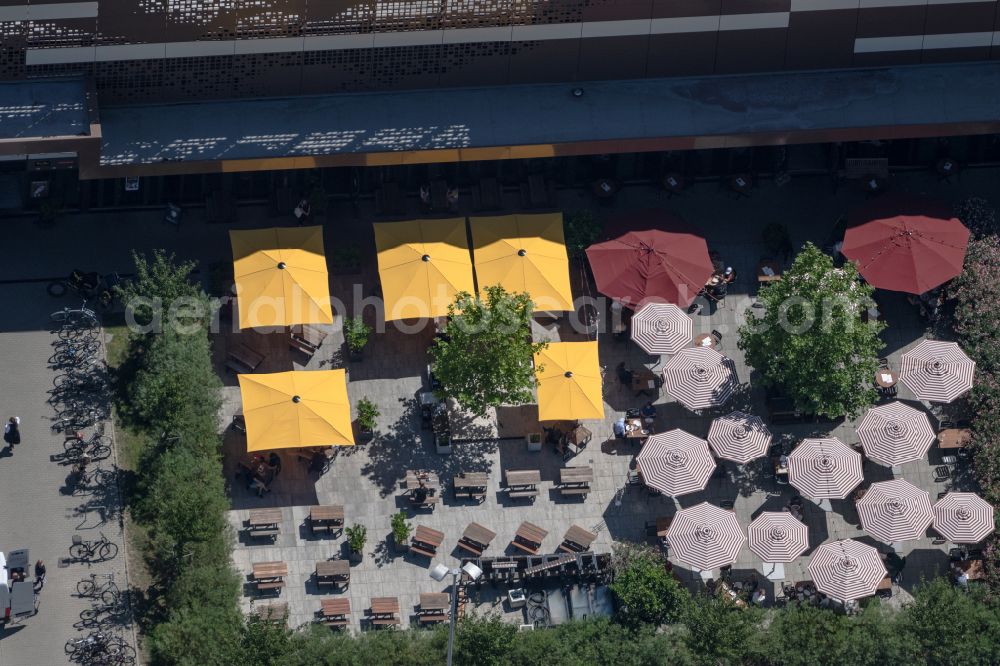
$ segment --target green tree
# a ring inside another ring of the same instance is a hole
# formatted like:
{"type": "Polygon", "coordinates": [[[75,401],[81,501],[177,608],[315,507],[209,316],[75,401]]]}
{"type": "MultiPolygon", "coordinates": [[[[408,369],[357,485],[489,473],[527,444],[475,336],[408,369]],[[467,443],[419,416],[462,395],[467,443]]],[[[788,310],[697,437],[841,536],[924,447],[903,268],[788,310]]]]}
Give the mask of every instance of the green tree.
{"type": "Polygon", "coordinates": [[[715,598],[698,594],[687,607],[682,620],[688,630],[687,639],[688,648],[699,658],[701,663],[713,666],[720,664],[737,664],[744,663],[754,647],[760,627],[762,612],[754,607],[739,608],[727,598],[715,598]]]}
{"type": "Polygon", "coordinates": [[[127,402],[122,406],[133,419],[161,432],[171,426],[170,433],[180,429],[200,429],[199,425],[210,424],[214,432],[218,411],[221,405],[221,381],[212,366],[209,341],[206,335],[192,336],[181,335],[169,329],[151,339],[126,395],[127,402]]]}
{"type": "Polygon", "coordinates": [[[648,547],[637,544],[620,544],[614,548],[614,580],[609,587],[620,603],[619,618],[624,624],[633,627],[648,625],[658,626],[679,619],[689,601],[689,595],[666,569],[666,560],[661,554],[648,547]]]}
{"type": "Polygon", "coordinates": [[[747,363],[761,373],[765,384],[778,386],[802,412],[833,418],[855,416],[877,399],[872,384],[877,367],[878,352],[885,346],[878,336],[885,324],[877,322],[862,323],[861,315],[872,303],[872,287],[861,282],[853,264],[847,263],[841,268],[834,267],[832,258],[808,243],[781,280],[772,282],[761,288],[758,299],[764,308],[760,318],[749,310],[746,323],[739,330],[739,347],[745,352],[747,363]]]}
{"type": "Polygon", "coordinates": [[[509,651],[517,633],[516,626],[496,616],[491,615],[486,617],[466,616],[457,627],[454,649],[454,663],[460,666],[502,666],[509,663],[509,651]]]}
{"type": "Polygon", "coordinates": [[[984,594],[976,590],[964,591],[953,586],[944,578],[937,578],[921,585],[916,589],[914,602],[904,609],[900,618],[901,629],[907,639],[919,652],[918,658],[921,663],[957,666],[1000,663],[1000,611],[995,602],[988,602],[984,594]]]}
{"type": "Polygon", "coordinates": [[[464,292],[458,294],[454,303],[449,306],[449,321],[443,335],[436,338],[430,350],[434,374],[442,386],[438,397],[453,398],[463,407],[477,415],[483,415],[489,407],[530,402],[535,379],[532,358],[535,353],[545,348],[546,343],[534,343],[531,339],[532,300],[528,294],[508,292],[498,285],[484,289],[485,298],[474,297],[464,292]]]}
{"type": "Polygon", "coordinates": [[[194,261],[176,262],[173,254],[161,249],[153,250],[151,259],[134,251],[132,255],[135,268],[135,276],[115,289],[127,310],[131,311],[137,324],[145,326],[153,323],[157,308],[161,317],[166,317],[174,304],[181,299],[193,306],[175,310],[181,323],[196,327],[200,324],[207,325],[210,315],[210,300],[201,287],[190,280],[190,276],[197,266],[194,261]]]}

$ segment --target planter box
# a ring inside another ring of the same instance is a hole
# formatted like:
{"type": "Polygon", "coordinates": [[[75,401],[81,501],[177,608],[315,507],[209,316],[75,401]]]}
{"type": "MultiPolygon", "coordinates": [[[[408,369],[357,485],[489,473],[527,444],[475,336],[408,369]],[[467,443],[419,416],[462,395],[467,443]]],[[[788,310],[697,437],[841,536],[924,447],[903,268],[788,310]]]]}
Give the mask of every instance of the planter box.
{"type": "Polygon", "coordinates": [[[449,455],[452,451],[452,442],[450,436],[444,436],[436,434],[434,436],[434,440],[436,452],[441,455],[449,455]]]}
{"type": "Polygon", "coordinates": [[[542,447],[542,433],[530,433],[526,435],[525,439],[527,443],[527,450],[530,452],[540,452],[542,447]]]}

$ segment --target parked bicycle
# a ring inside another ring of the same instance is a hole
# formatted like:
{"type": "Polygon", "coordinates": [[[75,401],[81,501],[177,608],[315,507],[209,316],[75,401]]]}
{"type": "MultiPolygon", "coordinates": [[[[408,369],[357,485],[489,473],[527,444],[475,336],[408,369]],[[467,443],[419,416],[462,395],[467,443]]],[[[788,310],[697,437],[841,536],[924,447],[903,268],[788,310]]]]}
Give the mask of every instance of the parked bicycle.
{"type": "Polygon", "coordinates": [[[88,367],[98,363],[101,359],[101,352],[99,343],[95,340],[91,341],[85,340],[83,341],[62,341],[56,352],[48,359],[48,366],[55,368],[88,367]]]}
{"type": "Polygon", "coordinates": [[[111,452],[110,441],[104,435],[104,423],[100,422],[89,438],[85,438],[82,431],[72,431],[65,433],[64,447],[67,458],[78,459],[84,455],[88,455],[92,461],[96,461],[108,458],[111,452]]]}
{"type": "Polygon", "coordinates": [[[100,600],[109,605],[118,603],[120,595],[120,591],[117,585],[114,581],[114,573],[110,574],[90,574],[88,578],[83,579],[78,582],[76,587],[78,595],[82,597],[88,597],[100,600]]]}
{"type": "Polygon", "coordinates": [[[52,431],[59,433],[69,431],[74,431],[95,426],[100,420],[97,410],[92,410],[84,414],[73,411],[68,411],[60,413],[51,427],[52,431]]]}
{"type": "Polygon", "coordinates": [[[71,660],[83,664],[119,665],[126,666],[135,663],[136,650],[122,638],[103,631],[98,630],[78,639],[69,639],[65,645],[65,651],[71,660]]]}
{"type": "Polygon", "coordinates": [[[101,538],[97,540],[93,541],[84,540],[80,535],[73,535],[72,540],[72,544],[69,549],[70,556],[75,560],[82,561],[86,560],[93,561],[105,561],[114,558],[118,552],[118,546],[101,533],[101,538]]]}

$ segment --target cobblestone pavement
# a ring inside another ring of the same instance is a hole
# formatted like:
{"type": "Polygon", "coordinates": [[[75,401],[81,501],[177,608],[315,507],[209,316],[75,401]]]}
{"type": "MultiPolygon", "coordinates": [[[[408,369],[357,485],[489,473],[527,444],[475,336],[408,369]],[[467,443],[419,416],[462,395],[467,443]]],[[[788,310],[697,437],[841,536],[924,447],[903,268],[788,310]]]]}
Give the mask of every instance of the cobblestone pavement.
{"type": "MultiPolygon", "coordinates": [[[[12,454],[6,447],[0,454],[0,551],[28,548],[32,560],[44,559],[47,570],[46,582],[38,598],[38,614],[0,631],[0,664],[14,666],[52,666],[68,662],[63,646],[67,639],[82,637],[87,633],[73,628],[82,610],[92,607],[89,600],[76,596],[76,582],[92,573],[113,574],[120,589],[127,589],[124,549],[111,561],[90,565],[83,563],[61,564],[76,533],[86,540],[98,539],[101,533],[122,546],[118,492],[82,495],[69,493],[66,484],[69,468],[50,460],[50,455],[61,453],[63,437],[51,432],[52,408],[46,403],[54,375],[47,367],[55,336],[49,332],[49,314],[64,304],[47,296],[44,284],[0,285],[0,298],[7,305],[0,321],[0,414],[21,416],[22,443],[12,454]]],[[[131,627],[122,633],[132,643],[131,627]]],[[[110,459],[100,465],[110,469],[110,459]]]]}
{"type": "MultiPolygon", "coordinates": [[[[398,485],[407,469],[433,469],[446,483],[458,469],[489,472],[490,490],[483,504],[455,502],[449,493],[435,512],[411,515],[412,524],[433,527],[446,533],[439,559],[457,565],[455,543],[469,522],[480,522],[498,533],[486,555],[504,552],[520,522],[527,519],[548,531],[542,551],[553,551],[572,523],[599,533],[593,548],[606,552],[615,540],[643,540],[646,521],[675,512],[676,503],[632,486],[622,491],[635,447],[606,441],[612,420],[624,409],[644,402],[611,382],[606,383],[606,420],[594,425],[595,441],[570,463],[594,466],[594,491],[584,499],[565,501],[550,489],[563,460],[549,451],[529,453],[519,435],[537,430],[531,408],[501,410],[493,435],[512,439],[456,446],[451,456],[437,456],[420,426],[413,400],[424,384],[430,331],[407,335],[392,331],[375,335],[361,363],[347,363],[351,401],[367,396],[381,409],[378,437],[370,444],[338,451],[331,469],[317,482],[288,452],[273,491],[262,499],[248,495],[234,476],[236,455],[242,453],[242,442],[233,431],[226,432],[226,472],[232,487],[231,524],[240,531],[250,509],[272,505],[283,510],[282,533],[274,544],[249,543],[242,533],[232,561],[246,575],[255,561],[283,560],[289,564],[289,581],[278,601],[288,602],[293,626],[311,621],[327,591],[320,594],[310,577],[317,560],[346,556],[343,536],[313,538],[302,525],[311,504],[344,504],[347,523],[366,525],[369,538],[363,562],[353,568],[349,590],[354,628],[375,595],[399,596],[404,616],[410,613],[420,592],[446,589],[428,577],[428,560],[395,554],[387,542],[390,515],[407,506],[398,485]],[[543,492],[533,505],[512,504],[498,489],[504,469],[540,468],[543,492]]],[[[32,663],[23,652],[59,636],[59,649],[79,609],[69,595],[80,568],[56,569],[51,563],[65,550],[76,523],[64,517],[79,502],[57,494],[63,471],[46,459],[56,440],[49,435],[44,393],[52,377],[43,369],[50,342],[44,331],[50,304],[40,283],[2,286],[8,303],[17,303],[2,316],[0,409],[18,412],[39,434],[26,427],[26,452],[34,441],[45,441],[45,456],[0,458],[0,498],[8,509],[0,513],[0,535],[50,561],[50,585],[43,593],[43,612],[21,630],[0,640],[0,663],[32,663]]],[[[735,343],[735,332],[755,294],[754,268],[762,253],[759,230],[770,221],[786,223],[797,246],[806,240],[825,241],[840,215],[864,200],[853,186],[833,192],[828,177],[802,177],[781,188],[767,181],[749,199],[733,200],[714,183],[696,185],[672,201],[649,186],[625,186],[612,208],[593,208],[599,215],[654,206],[677,212],[700,227],[712,247],[741,275],[722,309],[696,317],[696,330],[722,332],[721,350],[735,360],[741,382],[754,382],[735,343]]],[[[162,223],[160,211],[107,215],[89,214],[59,221],[57,233],[21,219],[7,225],[25,247],[51,247],[42,261],[30,253],[15,253],[0,268],[0,280],[25,280],[63,274],[75,265],[98,271],[129,271],[129,250],[164,247],[201,262],[206,284],[212,263],[231,261],[226,225],[205,225],[198,210],[191,210],[178,231],[162,223]],[[101,242],[102,253],[81,259],[79,249],[101,242]]],[[[730,501],[744,527],[759,510],[782,507],[795,492],[788,486],[777,486],[759,463],[741,470],[724,462],[703,493],[681,497],[678,505],[730,501]]],[[[326,217],[328,257],[339,244],[358,243],[366,262],[361,276],[334,275],[331,293],[345,299],[357,281],[364,296],[377,292],[370,224],[374,217],[365,202],[358,210],[336,203],[326,217]]],[[[259,371],[343,366],[340,331],[334,331],[311,361],[290,354],[278,336],[258,336],[253,345],[269,353],[259,371]]],[[[970,194],[990,193],[996,170],[973,170],[953,185],[938,183],[925,174],[894,174],[895,189],[930,194],[951,201],[970,194]]],[[[834,502],[830,513],[808,503],[805,512],[813,546],[830,539],[853,537],[876,544],[858,528],[852,502],[834,502]]],[[[885,354],[893,362],[925,333],[916,315],[901,297],[880,297],[889,327],[885,354]]],[[[892,598],[898,602],[921,576],[940,569],[946,560],[946,546],[927,538],[900,546],[909,557],[903,585],[892,598]]],[[[692,414],[661,393],[657,430],[679,427],[704,437],[710,419],[692,414]]],[[[618,362],[654,365],[633,344],[601,337],[601,362],[612,373],[618,362]]],[[[902,475],[936,495],[948,485],[933,479],[940,452],[932,448],[929,460],[904,466],[902,475]]],[[[828,432],[854,443],[853,423],[775,427],[775,433],[793,439],[828,432]]],[[[286,224],[250,206],[240,209],[240,227],[286,224]]],[[[589,193],[572,190],[558,192],[562,211],[593,207],[589,193]]],[[[223,423],[234,413],[240,399],[234,375],[224,373],[227,403],[223,423]]],[[[746,576],[761,565],[745,547],[733,575],[746,576]]],[[[536,334],[547,339],[579,339],[563,327],[538,328],[536,334]]],[[[786,580],[801,580],[807,557],[786,568],[786,580]]],[[[868,481],[888,478],[888,470],[869,464],[865,470],[868,481]]],[[[763,413],[762,397],[756,387],[748,393],[753,411],[763,413]]],[[[477,601],[491,608],[497,597],[486,591],[477,601]]],[[[255,600],[248,584],[244,607],[270,602],[255,600]]],[[[218,337],[216,351],[221,361],[228,335],[218,337]]],[[[701,580],[687,571],[692,588],[701,580]]],[[[582,285],[575,272],[577,296],[582,285]]]]}

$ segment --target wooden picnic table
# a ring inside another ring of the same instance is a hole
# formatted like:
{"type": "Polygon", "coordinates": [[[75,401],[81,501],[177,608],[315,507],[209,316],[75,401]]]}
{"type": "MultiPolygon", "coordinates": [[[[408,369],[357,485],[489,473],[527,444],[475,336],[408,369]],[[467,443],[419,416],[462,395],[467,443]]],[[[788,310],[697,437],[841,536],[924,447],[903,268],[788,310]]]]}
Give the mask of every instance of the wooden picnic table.
{"type": "Polygon", "coordinates": [[[269,590],[277,590],[279,594],[281,589],[285,584],[284,578],[288,575],[288,569],[286,563],[282,561],[272,561],[268,562],[252,563],[252,576],[255,582],[258,591],[269,590]]]}
{"type": "Polygon", "coordinates": [[[451,600],[449,593],[420,593],[419,598],[419,602],[420,610],[425,612],[445,611],[449,609],[451,600]]]}
{"type": "Polygon", "coordinates": [[[540,527],[527,521],[523,521],[520,525],[515,534],[515,539],[510,543],[515,547],[531,554],[536,554],[548,532],[540,527]]]}
{"type": "Polygon", "coordinates": [[[455,496],[465,496],[471,498],[485,499],[489,475],[484,472],[461,472],[453,478],[453,487],[455,496]]]}
{"type": "Polygon", "coordinates": [[[331,533],[335,530],[343,527],[344,523],[344,509],[342,505],[323,505],[310,507],[309,524],[311,532],[315,532],[319,530],[323,530],[331,533]]]}
{"type": "Polygon", "coordinates": [[[321,619],[325,625],[335,627],[346,626],[349,622],[347,617],[350,613],[350,599],[342,598],[321,599],[321,619]]]}
{"type": "Polygon", "coordinates": [[[880,591],[891,590],[892,584],[891,577],[887,574],[879,583],[876,588],[876,592],[880,591]]]}
{"type": "Polygon", "coordinates": [[[310,356],[315,353],[328,335],[327,331],[311,325],[302,324],[291,326],[289,334],[289,342],[291,347],[300,351],[310,356]]]}
{"type": "Polygon", "coordinates": [[[349,582],[350,578],[350,565],[349,561],[340,559],[328,560],[316,561],[315,568],[315,572],[318,586],[326,584],[334,585],[345,582],[349,582]]]}
{"type": "Polygon", "coordinates": [[[658,387],[656,374],[644,366],[642,366],[632,371],[632,390],[636,393],[644,393],[651,394],[657,392],[658,387]]]}
{"type": "Polygon", "coordinates": [[[876,385],[882,388],[891,388],[898,383],[898,373],[888,368],[879,368],[874,375],[874,381],[876,385]]]}
{"type": "Polygon", "coordinates": [[[274,540],[280,533],[280,525],[282,518],[282,513],[280,509],[259,509],[250,512],[248,520],[248,534],[252,537],[269,537],[274,540]]]}
{"type": "Polygon", "coordinates": [[[958,449],[966,447],[971,441],[972,437],[971,429],[965,428],[949,428],[941,430],[938,434],[938,445],[940,449],[958,449]]]}
{"type": "Polygon", "coordinates": [[[416,490],[419,486],[422,480],[425,488],[439,488],[439,476],[433,472],[418,470],[407,470],[405,474],[405,486],[407,490],[416,490]]]}
{"type": "Polygon", "coordinates": [[[590,485],[594,477],[592,468],[588,466],[580,466],[578,467],[565,467],[560,470],[560,493],[563,495],[587,495],[590,491],[590,485]]]}
{"type": "Polygon", "coordinates": [[[564,537],[563,544],[559,545],[559,550],[565,552],[583,552],[588,550],[590,546],[597,537],[597,535],[574,524],[567,531],[564,537]]]}
{"type": "Polygon", "coordinates": [[[264,355],[252,349],[241,342],[233,342],[227,345],[226,359],[225,363],[226,367],[238,373],[246,374],[253,373],[256,369],[265,359],[264,355]]]}
{"type": "Polygon", "coordinates": [[[371,600],[370,612],[371,610],[371,623],[376,626],[394,625],[398,625],[401,621],[395,616],[400,612],[398,598],[396,597],[376,597],[371,600]]]}
{"type": "Polygon", "coordinates": [[[692,343],[694,347],[708,347],[714,349],[716,348],[717,344],[715,337],[707,333],[702,333],[694,337],[692,343]]]}
{"type": "Polygon", "coordinates": [[[541,482],[540,470],[508,470],[506,473],[506,481],[508,488],[508,496],[512,498],[533,498],[538,495],[537,485],[541,482]]]}
{"type": "Polygon", "coordinates": [[[625,419],[626,438],[631,439],[644,439],[649,437],[651,433],[650,429],[645,428],[641,418],[625,419]]]}
{"type": "Polygon", "coordinates": [[[464,532],[462,537],[458,542],[458,546],[463,549],[473,553],[478,556],[484,551],[496,536],[496,533],[477,523],[473,522],[468,525],[464,532]]]}
{"type": "Polygon", "coordinates": [[[410,547],[412,550],[428,557],[435,557],[437,548],[441,545],[444,538],[444,533],[440,531],[421,525],[417,525],[410,547]]]}

